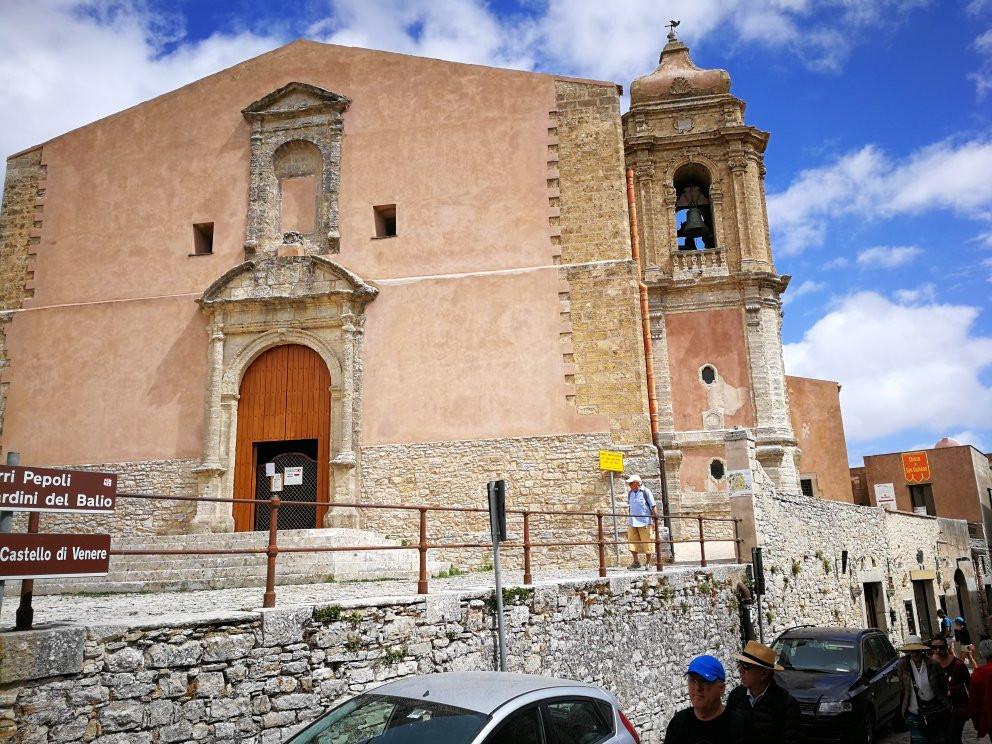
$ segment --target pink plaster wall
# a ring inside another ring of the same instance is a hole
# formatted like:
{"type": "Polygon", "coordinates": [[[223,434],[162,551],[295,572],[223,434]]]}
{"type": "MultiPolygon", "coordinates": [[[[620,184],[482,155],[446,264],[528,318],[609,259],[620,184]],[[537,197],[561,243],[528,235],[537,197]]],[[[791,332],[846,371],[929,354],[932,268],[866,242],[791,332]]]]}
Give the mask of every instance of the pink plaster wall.
{"type": "Polygon", "coordinates": [[[710,471],[710,464],[714,459],[722,461],[726,470],[726,455],[725,448],[718,446],[693,448],[684,450],[682,460],[679,469],[679,478],[683,497],[687,497],[691,500],[691,493],[727,493],[727,484],[726,473],[721,480],[712,479],[710,471]]]}
{"type": "MultiPolygon", "coordinates": [[[[205,337],[200,310],[192,300],[225,271],[242,261],[249,179],[249,127],[240,109],[294,79],[316,85],[353,99],[344,117],[340,198],[341,253],[330,257],[370,281],[549,266],[547,170],[548,112],[554,108],[554,77],[305,42],[297,42],[46,143],[47,199],[35,265],[35,297],[6,329],[12,364],[4,441],[38,464],[165,458],[200,454],[205,381],[205,337]],[[396,203],[399,237],[373,241],[373,205],[396,203]],[[191,258],[194,223],[214,222],[214,255],[191,258]],[[94,349],[101,349],[100,374],[82,374],[94,349]]],[[[579,417],[565,401],[558,333],[558,290],[553,269],[542,273],[388,284],[369,307],[364,408],[367,442],[383,442],[609,430],[601,417],[579,417]]]]}
{"type": "Polygon", "coordinates": [[[700,380],[699,369],[707,364],[714,365],[720,378],[717,383],[729,385],[734,391],[726,390],[723,397],[728,403],[739,390],[739,401],[725,409],[724,428],[753,426],[754,417],[743,327],[742,311],[738,309],[726,309],[670,314],[666,314],[665,321],[667,335],[674,423],[677,431],[703,430],[702,413],[711,406],[713,391],[700,380]]]}
{"type": "Polygon", "coordinates": [[[854,498],[847,459],[846,445],[839,397],[840,385],[836,382],[806,378],[786,376],[792,427],[801,449],[800,470],[801,475],[815,474],[818,489],[824,498],[852,503],[854,498]]]}

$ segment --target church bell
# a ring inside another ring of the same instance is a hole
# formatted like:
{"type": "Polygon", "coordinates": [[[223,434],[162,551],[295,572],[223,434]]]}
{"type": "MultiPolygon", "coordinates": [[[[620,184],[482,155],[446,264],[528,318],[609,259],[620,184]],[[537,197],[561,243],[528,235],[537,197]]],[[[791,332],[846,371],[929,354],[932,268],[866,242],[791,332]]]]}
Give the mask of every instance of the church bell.
{"type": "Polygon", "coordinates": [[[678,237],[693,238],[701,237],[705,240],[712,237],[712,232],[706,224],[703,219],[701,210],[697,207],[690,207],[687,211],[686,219],[682,227],[678,229],[677,233],[678,237]]]}

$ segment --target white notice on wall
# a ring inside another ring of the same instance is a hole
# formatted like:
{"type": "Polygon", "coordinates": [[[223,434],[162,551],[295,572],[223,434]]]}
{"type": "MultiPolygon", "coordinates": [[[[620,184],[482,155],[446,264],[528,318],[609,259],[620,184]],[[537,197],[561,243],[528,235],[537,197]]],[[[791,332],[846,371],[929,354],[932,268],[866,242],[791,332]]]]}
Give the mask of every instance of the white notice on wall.
{"type": "Polygon", "coordinates": [[[894,484],[890,483],[882,483],[874,485],[876,504],[888,510],[896,510],[896,498],[894,488],[894,484]]]}
{"type": "Polygon", "coordinates": [[[284,470],[284,485],[301,485],[303,481],[303,469],[302,465],[297,467],[286,467],[284,470]]]}
{"type": "Polygon", "coordinates": [[[275,470],[275,462],[269,462],[265,464],[265,474],[267,477],[271,477],[275,475],[276,471],[275,470]]]}
{"type": "Polygon", "coordinates": [[[274,493],[281,492],[283,489],[283,478],[282,474],[276,473],[271,478],[271,492],[274,493]]]}

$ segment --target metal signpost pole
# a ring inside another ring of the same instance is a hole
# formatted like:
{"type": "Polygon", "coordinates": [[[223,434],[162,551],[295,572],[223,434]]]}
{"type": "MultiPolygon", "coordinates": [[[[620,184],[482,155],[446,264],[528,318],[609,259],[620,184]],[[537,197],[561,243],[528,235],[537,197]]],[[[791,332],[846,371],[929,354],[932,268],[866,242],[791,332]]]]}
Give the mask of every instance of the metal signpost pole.
{"type": "Polygon", "coordinates": [[[614,483],[614,473],[610,470],[610,492],[612,519],[613,524],[614,550],[618,568],[620,564],[619,539],[617,521],[617,512],[615,504],[614,483]]]}
{"type": "MultiPolygon", "coordinates": [[[[9,534],[12,529],[13,511],[0,511],[0,534],[9,534]]],[[[17,466],[19,463],[20,453],[9,450],[6,455],[6,465],[17,466]]],[[[3,594],[5,589],[5,581],[0,580],[0,613],[2,613],[3,594]]]]}
{"type": "Polygon", "coordinates": [[[499,546],[501,535],[500,505],[498,491],[502,485],[503,481],[495,481],[488,484],[488,497],[493,548],[497,626],[497,632],[499,663],[499,670],[503,672],[507,671],[505,633],[503,615],[503,601],[499,552],[499,546]]]}

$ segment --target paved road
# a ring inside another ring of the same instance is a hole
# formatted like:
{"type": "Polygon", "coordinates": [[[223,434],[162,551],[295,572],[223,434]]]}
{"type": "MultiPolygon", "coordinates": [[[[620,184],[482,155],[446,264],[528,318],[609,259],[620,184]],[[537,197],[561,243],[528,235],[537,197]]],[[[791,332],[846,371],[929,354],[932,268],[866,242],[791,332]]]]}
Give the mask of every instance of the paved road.
{"type": "MultiPolygon", "coordinates": [[[[910,741],[909,732],[895,733],[888,730],[879,737],[879,744],[909,744],[910,741]]],[[[962,738],[962,744],[973,744],[977,741],[974,729],[969,721],[965,727],[962,738]]],[[[987,742],[990,740],[986,736],[982,741],[987,742]]]]}

